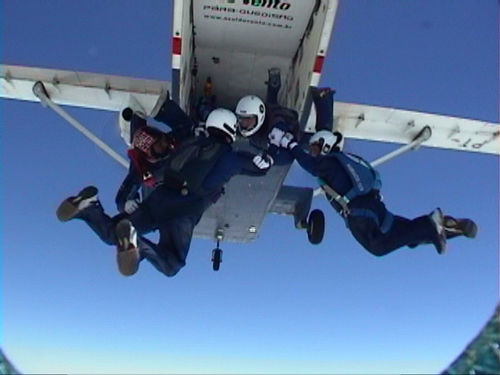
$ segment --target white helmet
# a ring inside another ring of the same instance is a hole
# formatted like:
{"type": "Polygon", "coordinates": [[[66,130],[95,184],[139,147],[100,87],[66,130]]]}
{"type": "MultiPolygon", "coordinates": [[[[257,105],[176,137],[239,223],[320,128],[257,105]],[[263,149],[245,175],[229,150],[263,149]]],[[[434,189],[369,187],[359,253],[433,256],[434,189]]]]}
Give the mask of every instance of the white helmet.
{"type": "Polygon", "coordinates": [[[314,143],[319,143],[321,148],[320,154],[325,155],[331,152],[337,140],[337,136],[330,131],[326,130],[320,130],[311,137],[309,141],[309,145],[316,144],[314,143]]]}
{"type": "Polygon", "coordinates": [[[233,142],[236,136],[237,126],[237,118],[235,114],[231,111],[223,108],[219,108],[210,112],[206,120],[205,125],[206,129],[214,128],[219,130],[223,132],[230,137],[233,142]]]}
{"type": "Polygon", "coordinates": [[[256,133],[262,126],[264,122],[265,116],[265,106],[263,101],[258,97],[254,95],[249,95],[240,99],[236,107],[235,111],[239,121],[239,130],[242,136],[248,137],[256,133]],[[244,123],[244,119],[254,119],[248,127],[242,126],[245,122],[244,123]]]}

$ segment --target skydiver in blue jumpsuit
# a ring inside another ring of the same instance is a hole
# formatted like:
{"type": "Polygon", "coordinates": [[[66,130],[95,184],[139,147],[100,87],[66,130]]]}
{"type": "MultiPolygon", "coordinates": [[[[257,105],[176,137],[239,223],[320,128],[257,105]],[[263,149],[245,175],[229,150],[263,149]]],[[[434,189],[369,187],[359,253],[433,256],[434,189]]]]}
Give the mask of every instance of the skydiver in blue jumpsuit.
{"type": "Polygon", "coordinates": [[[309,140],[309,153],[305,152],[292,134],[284,134],[280,137],[270,137],[270,142],[283,148],[289,149],[301,167],[314,176],[318,177],[320,185],[324,188],[327,198],[335,210],[343,216],[347,226],[355,238],[367,251],[376,256],[384,256],[404,246],[415,247],[422,244],[433,243],[439,255],[445,252],[447,239],[461,235],[472,238],[476,236],[477,225],[471,219],[457,219],[450,216],[444,216],[441,209],[437,208],[431,214],[409,219],[392,214],[386,207],[380,194],[381,182],[377,171],[360,157],[342,152],[338,147],[342,136],[338,133],[332,133],[333,117],[333,91],[329,89],[313,89],[313,99],[317,112],[317,131],[309,140]]]}
{"type": "MultiPolygon", "coordinates": [[[[264,163],[262,158],[232,150],[231,144],[234,140],[236,129],[236,118],[232,112],[219,109],[212,112],[207,119],[206,128],[209,134],[208,138],[200,134],[203,143],[217,145],[217,153],[214,160],[204,164],[205,168],[192,168],[201,162],[195,159],[185,166],[187,172],[195,170],[208,170],[201,176],[191,176],[193,180],[202,179],[194,190],[184,195],[179,187],[169,181],[162,181],[164,173],[161,162],[151,163],[146,167],[154,166],[158,168],[132,168],[118,192],[116,200],[119,209],[126,211],[112,218],[105,214],[97,198],[97,189],[93,187],[84,188],[77,196],[66,199],[58,209],[58,217],[63,221],[75,218],[84,220],[105,243],[118,246],[117,259],[120,272],[125,275],[132,275],[137,271],[140,261],[146,258],[161,272],[168,276],[173,276],[184,266],[194,228],[199,221],[204,211],[219,198],[223,191],[223,186],[234,174],[263,175],[271,165],[264,163]],[[146,180],[152,189],[141,204],[129,203],[127,208],[127,202],[134,202],[139,187],[144,187],[146,180]],[[157,245],[142,237],[137,242],[137,235],[145,234],[156,229],[160,231],[160,240],[157,245]]],[[[146,155],[150,161],[155,155],[154,149],[163,136],[142,137],[141,132],[137,133],[140,142],[134,142],[135,148],[139,147],[142,156],[146,155]]],[[[177,119],[168,119],[172,122],[179,124],[189,120],[180,115],[177,119]]],[[[180,153],[182,142],[177,149],[173,150],[166,160],[180,153]]],[[[173,112],[165,111],[165,116],[173,112]]]]}

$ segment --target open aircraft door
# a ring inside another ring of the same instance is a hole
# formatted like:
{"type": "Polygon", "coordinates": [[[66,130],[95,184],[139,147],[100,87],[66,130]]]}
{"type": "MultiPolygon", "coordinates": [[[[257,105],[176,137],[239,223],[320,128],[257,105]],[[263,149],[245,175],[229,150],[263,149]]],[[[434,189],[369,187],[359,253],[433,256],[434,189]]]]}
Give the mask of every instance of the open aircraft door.
{"type": "MultiPolygon", "coordinates": [[[[188,1],[176,0],[174,4],[174,16],[172,48],[172,97],[188,112],[193,114],[196,102],[203,94],[207,79],[211,80],[217,106],[234,109],[239,99],[245,95],[254,94],[265,100],[267,87],[268,69],[280,68],[282,85],[278,100],[281,105],[294,109],[298,112],[302,128],[306,125],[311,106],[309,87],[318,85],[323,61],[326,54],[338,4],[337,0],[300,1],[296,0],[204,0],[188,1]]],[[[247,242],[256,238],[265,215],[269,212],[298,216],[309,211],[313,190],[281,186],[291,165],[275,165],[265,177],[236,176],[228,184],[225,195],[205,213],[195,232],[196,237],[221,239],[238,242],[247,242]]],[[[235,148],[259,151],[249,145],[247,140],[238,140],[235,148]]]]}

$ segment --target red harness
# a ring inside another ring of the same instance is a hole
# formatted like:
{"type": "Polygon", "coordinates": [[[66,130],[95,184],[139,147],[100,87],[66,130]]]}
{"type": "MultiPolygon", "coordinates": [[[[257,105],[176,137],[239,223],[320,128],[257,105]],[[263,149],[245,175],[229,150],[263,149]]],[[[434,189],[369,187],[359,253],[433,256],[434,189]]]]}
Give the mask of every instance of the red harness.
{"type": "Polygon", "coordinates": [[[146,160],[144,153],[136,149],[129,149],[127,153],[135,169],[140,176],[142,176],[142,183],[148,187],[154,187],[156,182],[154,177],[150,171],[151,164],[146,160]]]}

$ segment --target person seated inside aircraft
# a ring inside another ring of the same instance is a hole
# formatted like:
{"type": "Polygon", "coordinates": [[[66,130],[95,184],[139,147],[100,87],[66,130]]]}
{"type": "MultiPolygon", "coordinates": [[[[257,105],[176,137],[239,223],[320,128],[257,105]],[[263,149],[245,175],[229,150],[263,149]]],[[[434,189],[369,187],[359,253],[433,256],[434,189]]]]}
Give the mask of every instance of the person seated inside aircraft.
{"type": "Polygon", "coordinates": [[[404,246],[414,247],[424,244],[432,243],[439,254],[444,254],[448,238],[459,236],[474,238],[477,232],[477,226],[471,219],[460,219],[444,215],[440,208],[436,208],[431,213],[412,219],[392,214],[386,207],[380,194],[381,182],[379,173],[367,162],[357,155],[342,152],[339,147],[342,137],[340,133],[332,133],[331,128],[325,131],[325,124],[320,122],[333,120],[332,107],[327,99],[328,95],[326,90],[317,90],[313,98],[317,111],[317,121],[319,129],[309,140],[309,152],[304,151],[299,145],[293,134],[284,132],[281,137],[274,136],[269,140],[275,145],[289,150],[302,168],[317,178],[333,208],[344,218],[347,227],[358,242],[373,255],[384,256],[404,246]]]}
{"type": "Polygon", "coordinates": [[[211,77],[209,76],[206,80],[204,85],[203,94],[199,98],[196,104],[194,114],[195,112],[195,121],[198,123],[204,124],[208,116],[212,110],[216,109],[216,105],[217,99],[213,93],[213,89],[211,77]]]}
{"type": "MultiPolygon", "coordinates": [[[[224,109],[215,109],[208,117],[206,123],[207,136],[203,134],[192,137],[199,147],[191,147],[194,143],[187,143],[185,149],[181,143],[165,161],[170,169],[174,168],[177,175],[185,178],[186,182],[180,190],[165,183],[158,183],[145,200],[132,209],[111,217],[105,213],[99,201],[97,188],[93,186],[86,187],[77,194],[64,200],[57,209],[57,216],[60,221],[79,219],[85,221],[104,243],[117,246],[117,261],[119,271],[124,275],[129,276],[137,272],[141,260],[146,259],[158,270],[168,276],[174,276],[185,264],[194,228],[201,218],[203,212],[221,196],[225,184],[236,174],[263,175],[270,168],[270,164],[264,165],[261,156],[235,151],[231,148],[236,136],[237,121],[236,116],[231,111],[224,109]],[[159,243],[155,244],[141,236],[154,230],[159,230],[159,243]]],[[[142,148],[146,154],[151,153],[150,149],[142,148]]],[[[142,178],[139,174],[136,186],[142,178]]],[[[149,142],[151,148],[156,142],[149,142]]]]}
{"type": "Polygon", "coordinates": [[[272,68],[268,70],[267,92],[267,96],[265,104],[262,99],[255,95],[248,95],[243,97],[238,101],[235,112],[238,117],[239,132],[242,136],[250,139],[250,143],[265,154],[269,155],[280,165],[292,163],[293,159],[287,152],[280,152],[278,147],[268,143],[268,134],[275,128],[292,133],[296,138],[300,138],[298,114],[295,110],[284,107],[278,104],[277,96],[281,87],[280,70],[277,68],[272,68]]]}

